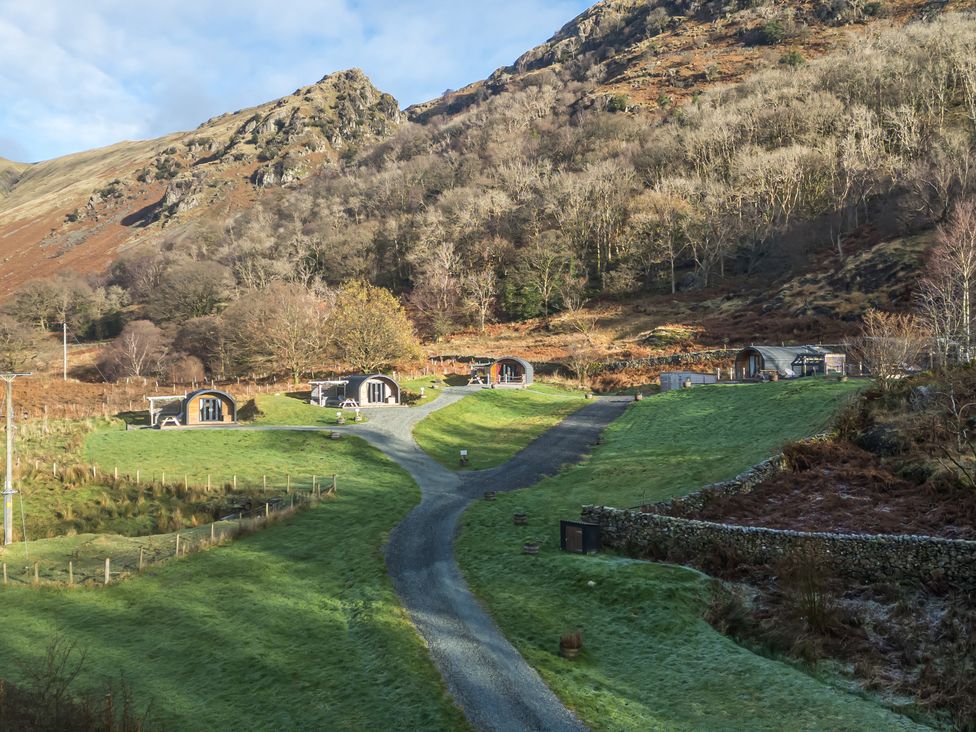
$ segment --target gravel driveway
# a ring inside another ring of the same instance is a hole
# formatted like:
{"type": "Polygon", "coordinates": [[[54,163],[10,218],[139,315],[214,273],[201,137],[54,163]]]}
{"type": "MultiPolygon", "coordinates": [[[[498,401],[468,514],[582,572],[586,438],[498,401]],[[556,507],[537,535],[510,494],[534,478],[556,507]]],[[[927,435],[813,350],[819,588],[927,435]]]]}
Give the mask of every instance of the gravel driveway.
{"type": "Polygon", "coordinates": [[[583,724],[563,705],[503,635],[466,586],[454,557],[453,544],[460,516],[470,503],[481,498],[485,490],[510,491],[531,485],[584,456],[608,424],[622,414],[630,400],[622,398],[600,398],[589,404],[537,439],[505,465],[488,470],[464,474],[453,473],[428,456],[414,442],[411,428],[424,417],[478,390],[474,388],[447,388],[439,398],[419,408],[370,410],[370,422],[353,427],[355,432],[407,469],[422,489],[422,502],[393,530],[385,552],[388,569],[400,598],[422,636],[426,639],[433,659],[449,689],[474,727],[480,730],[583,730],[583,724]]]}

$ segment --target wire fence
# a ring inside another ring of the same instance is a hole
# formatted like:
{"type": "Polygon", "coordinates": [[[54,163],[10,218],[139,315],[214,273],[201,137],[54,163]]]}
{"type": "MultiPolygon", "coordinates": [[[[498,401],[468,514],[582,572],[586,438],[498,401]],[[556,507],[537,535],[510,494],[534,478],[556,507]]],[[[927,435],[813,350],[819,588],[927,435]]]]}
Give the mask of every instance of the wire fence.
{"type": "Polygon", "coordinates": [[[79,537],[77,545],[69,551],[67,546],[60,550],[44,542],[32,552],[30,542],[23,542],[0,549],[1,587],[83,587],[106,586],[126,579],[154,566],[225,545],[325,501],[335,499],[338,493],[336,476],[321,481],[314,478],[309,485],[294,487],[285,495],[263,500],[248,500],[226,515],[212,522],[166,534],[138,537],[115,537],[111,539],[98,535],[89,538],[79,537]]]}

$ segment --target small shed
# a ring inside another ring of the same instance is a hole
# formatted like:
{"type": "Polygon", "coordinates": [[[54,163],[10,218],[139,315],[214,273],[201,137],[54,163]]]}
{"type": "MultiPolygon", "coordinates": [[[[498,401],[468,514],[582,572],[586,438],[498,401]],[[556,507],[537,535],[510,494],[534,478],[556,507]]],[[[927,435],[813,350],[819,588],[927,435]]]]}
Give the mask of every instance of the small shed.
{"type": "Polygon", "coordinates": [[[561,549],[566,552],[582,554],[598,553],[602,549],[601,529],[600,525],[596,524],[574,521],[565,521],[560,521],[561,549]]]}
{"type": "Polygon", "coordinates": [[[492,363],[488,371],[489,375],[489,385],[493,387],[526,387],[532,384],[534,380],[534,367],[526,360],[512,356],[498,359],[492,363]]]}
{"type": "Polygon", "coordinates": [[[227,425],[237,423],[237,401],[228,393],[214,389],[201,389],[180,397],[150,397],[150,424],[154,427],[174,427],[227,425]]]}
{"type": "Polygon", "coordinates": [[[310,404],[326,407],[347,407],[354,408],[361,407],[392,406],[401,405],[401,389],[397,381],[386,375],[376,374],[372,375],[354,375],[335,380],[311,382],[310,404]]]}
{"type": "Polygon", "coordinates": [[[660,375],[660,384],[662,393],[675,390],[680,390],[690,383],[691,386],[697,386],[718,383],[718,378],[716,374],[712,374],[691,372],[662,372],[660,375]]]}
{"type": "Polygon", "coordinates": [[[807,346],[749,346],[738,353],[735,360],[735,368],[736,378],[740,380],[763,379],[775,374],[783,378],[796,378],[815,375],[843,374],[846,370],[846,353],[840,350],[827,347],[806,345],[807,346]]]}

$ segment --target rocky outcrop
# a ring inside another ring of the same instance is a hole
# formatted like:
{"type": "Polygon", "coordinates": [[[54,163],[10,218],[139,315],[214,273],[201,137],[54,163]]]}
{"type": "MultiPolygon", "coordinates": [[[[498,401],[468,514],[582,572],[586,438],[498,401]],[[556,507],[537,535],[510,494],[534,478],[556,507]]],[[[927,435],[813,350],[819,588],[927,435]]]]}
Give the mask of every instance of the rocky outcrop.
{"type": "Polygon", "coordinates": [[[185,174],[177,177],[170,181],[161,203],[162,215],[173,216],[190,210],[198,206],[200,202],[201,185],[193,175],[185,174]]]}
{"type": "Polygon", "coordinates": [[[384,138],[394,131],[404,120],[394,97],[377,90],[361,70],[354,69],[326,76],[316,84],[303,88],[248,117],[236,130],[220,155],[253,158],[265,164],[251,178],[258,187],[286,184],[302,178],[307,174],[309,166],[294,162],[299,158],[311,155],[336,155],[353,146],[384,138]]]}

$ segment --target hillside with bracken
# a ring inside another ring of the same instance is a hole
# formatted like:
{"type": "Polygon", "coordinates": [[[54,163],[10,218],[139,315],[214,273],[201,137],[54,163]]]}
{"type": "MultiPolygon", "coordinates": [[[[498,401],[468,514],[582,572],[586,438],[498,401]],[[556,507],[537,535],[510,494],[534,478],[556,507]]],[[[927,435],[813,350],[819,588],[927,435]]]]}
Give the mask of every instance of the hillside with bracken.
{"type": "Polygon", "coordinates": [[[403,120],[396,99],[377,90],[359,70],[336,73],[285,98],[209,120],[193,131],[142,142],[128,142],[31,165],[0,161],[0,295],[7,295],[29,279],[65,271],[101,273],[126,250],[145,241],[154,242],[165,227],[178,228],[198,218],[230,216],[251,204],[263,189],[292,184],[325,167],[337,166],[342,155],[349,155],[363,145],[388,136],[403,120]]]}
{"type": "MultiPolygon", "coordinates": [[[[658,349],[657,329],[678,325],[675,348],[763,339],[805,341],[844,339],[868,308],[907,309],[938,225],[974,187],[972,138],[976,127],[976,27],[967,3],[873,2],[719,4],[620,1],[599,3],[560,30],[552,39],[481,82],[405,112],[357,71],[333,74],[278,101],[212,119],[193,132],[119,145],[33,165],[0,164],[0,293],[17,319],[43,326],[59,319],[32,280],[73,271],[89,278],[98,301],[75,332],[107,337],[126,321],[146,318],[170,327],[189,317],[216,317],[244,293],[290,282],[323,296],[352,280],[365,280],[398,294],[422,334],[445,352],[483,349],[485,329],[516,347],[542,337],[547,358],[582,349],[624,359],[658,349]],[[158,301],[191,296],[179,282],[221,282],[221,293],[173,310],[158,301]]],[[[198,354],[208,371],[227,372],[204,354],[198,354]]]]}

